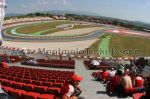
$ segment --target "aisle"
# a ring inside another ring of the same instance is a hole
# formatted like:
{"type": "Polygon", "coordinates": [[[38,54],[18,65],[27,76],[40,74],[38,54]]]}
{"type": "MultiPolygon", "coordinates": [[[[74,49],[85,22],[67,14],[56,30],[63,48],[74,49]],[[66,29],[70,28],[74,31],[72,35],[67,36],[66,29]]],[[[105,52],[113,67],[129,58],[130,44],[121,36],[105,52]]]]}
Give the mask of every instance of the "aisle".
{"type": "MultiPolygon", "coordinates": [[[[92,76],[91,75],[92,71],[88,70],[86,70],[82,60],[76,60],[76,67],[75,72],[80,75],[83,76],[84,79],[83,80],[81,83],[81,86],[83,91],[81,95],[81,97],[84,97],[84,99],[102,99],[106,98],[104,99],[108,98],[110,99],[110,97],[105,94],[105,87],[101,84],[98,82],[94,81],[92,76]],[[101,94],[102,93],[104,94],[101,94]]],[[[116,98],[111,98],[114,99],[116,98]]]]}
{"type": "MultiPolygon", "coordinates": [[[[84,78],[82,82],[81,83],[81,87],[83,91],[80,97],[84,97],[82,98],[78,98],[81,99],[120,99],[116,97],[109,97],[105,92],[105,86],[99,82],[95,81],[94,80],[92,76],[91,75],[93,71],[94,70],[86,70],[82,60],[76,60],[76,65],[75,63],[76,69],[75,67],[75,72],[80,75],[84,78]]],[[[131,97],[127,97],[129,98],[122,98],[125,99],[134,99],[131,97]]]]}

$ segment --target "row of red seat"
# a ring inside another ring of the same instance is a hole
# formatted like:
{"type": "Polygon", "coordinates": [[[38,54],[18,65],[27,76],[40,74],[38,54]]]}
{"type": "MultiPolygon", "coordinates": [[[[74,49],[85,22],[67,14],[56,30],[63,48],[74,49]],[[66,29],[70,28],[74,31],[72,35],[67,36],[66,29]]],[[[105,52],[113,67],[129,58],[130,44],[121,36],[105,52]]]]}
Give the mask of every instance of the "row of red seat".
{"type": "Polygon", "coordinates": [[[29,83],[36,82],[37,84],[37,81],[42,82],[56,82],[65,84],[63,83],[68,82],[71,80],[71,76],[75,73],[71,72],[55,71],[41,70],[37,70],[33,69],[32,71],[32,69],[28,70],[28,69],[24,71],[21,70],[23,69],[18,68],[20,69],[17,69],[14,68],[17,68],[16,67],[11,67],[8,69],[0,69],[0,73],[1,73],[0,77],[5,79],[9,79],[11,80],[23,82],[23,81],[29,83]],[[15,69],[14,70],[11,69],[15,69]],[[33,71],[34,70],[36,71],[33,71]]]}
{"type": "Polygon", "coordinates": [[[112,68],[114,68],[114,66],[110,66],[104,62],[101,62],[99,66],[93,66],[91,63],[91,61],[84,61],[84,65],[89,69],[93,70],[97,70],[104,69],[104,68],[108,70],[112,68]]]}
{"type": "Polygon", "coordinates": [[[25,65],[30,65],[41,66],[48,67],[59,68],[63,68],[74,69],[75,67],[75,61],[71,60],[48,60],[42,59],[38,59],[37,62],[37,64],[32,63],[24,61],[24,62],[21,63],[25,65]]]}
{"type": "MultiPolygon", "coordinates": [[[[69,80],[68,82],[64,80],[58,80],[52,79],[48,81],[32,80],[30,79],[24,79],[16,77],[11,78],[6,76],[6,78],[4,77],[0,77],[3,79],[10,80],[23,83],[30,84],[34,84],[38,86],[42,86],[53,87],[58,87],[62,88],[65,83],[69,83],[69,80]]],[[[5,85],[5,82],[4,83],[5,85]]]]}
{"type": "Polygon", "coordinates": [[[24,90],[16,89],[15,89],[11,87],[2,86],[2,88],[4,88],[7,93],[14,97],[18,99],[56,99],[55,95],[49,94],[42,94],[35,92],[28,92],[24,90]]]}
{"type": "MultiPolygon", "coordinates": [[[[60,96],[61,90],[63,86],[67,81],[71,79],[71,78],[74,73],[75,72],[67,71],[60,71],[48,70],[38,69],[28,68],[20,67],[12,66],[14,67],[4,68],[0,68],[0,81],[2,84],[4,86],[8,87],[16,89],[14,92],[18,94],[20,99],[25,99],[21,97],[25,97],[22,95],[20,95],[20,93],[16,92],[17,89],[17,91],[20,90],[27,92],[25,93],[35,92],[33,93],[44,94],[51,94],[58,97],[60,96]]],[[[30,99],[40,99],[34,96],[30,99]]],[[[43,98],[46,99],[54,99],[52,98],[43,98]]],[[[10,95],[12,94],[11,92],[10,95]]],[[[24,98],[27,99],[29,98],[24,98]]]]}
{"type": "Polygon", "coordinates": [[[44,81],[48,81],[52,79],[57,80],[61,80],[59,81],[64,80],[65,81],[70,80],[71,75],[65,75],[59,74],[61,75],[55,74],[43,74],[43,76],[41,72],[41,74],[34,74],[20,73],[12,72],[14,73],[0,71],[1,74],[4,74],[2,75],[0,75],[2,78],[6,78],[13,79],[17,78],[26,79],[37,80],[44,81]]]}
{"type": "Polygon", "coordinates": [[[23,59],[21,57],[14,55],[10,56],[6,55],[0,55],[0,59],[4,61],[13,63],[18,62],[19,62],[23,59]]]}
{"type": "Polygon", "coordinates": [[[0,79],[1,84],[8,87],[12,87],[12,88],[24,90],[28,92],[37,92],[41,94],[52,94],[58,96],[60,95],[61,89],[62,88],[55,87],[41,86],[40,86],[33,84],[29,84],[18,82],[13,81],[5,79],[0,79]]]}
{"type": "Polygon", "coordinates": [[[20,75],[25,75],[23,74],[28,75],[35,75],[33,76],[37,75],[40,76],[38,75],[42,75],[46,76],[44,75],[53,76],[51,75],[62,77],[63,76],[67,77],[65,76],[71,76],[75,73],[71,71],[64,71],[50,70],[39,69],[27,68],[21,67],[13,66],[7,69],[3,68],[0,68],[0,73],[2,69],[3,73],[6,73],[4,72],[8,73],[12,73],[15,74],[13,73],[20,75]]]}

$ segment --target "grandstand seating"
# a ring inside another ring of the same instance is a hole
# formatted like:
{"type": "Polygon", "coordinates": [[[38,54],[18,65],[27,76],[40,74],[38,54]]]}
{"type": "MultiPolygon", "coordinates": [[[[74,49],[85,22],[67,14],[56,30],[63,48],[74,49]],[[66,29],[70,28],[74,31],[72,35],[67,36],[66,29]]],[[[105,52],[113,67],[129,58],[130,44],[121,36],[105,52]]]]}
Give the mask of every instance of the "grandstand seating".
{"type": "Polygon", "coordinates": [[[4,55],[0,55],[0,60],[13,63],[20,62],[22,60],[19,56],[11,55],[13,56],[4,55]]]}
{"type": "Polygon", "coordinates": [[[14,66],[7,69],[4,68],[0,68],[0,81],[2,85],[2,86],[6,91],[7,92],[11,95],[15,97],[17,97],[17,99],[55,99],[55,97],[59,98],[61,91],[61,90],[64,85],[65,84],[70,82],[71,78],[71,77],[74,73],[75,72],[67,71],[59,71],[47,70],[37,69],[18,67],[14,66]]]}
{"type": "Polygon", "coordinates": [[[26,61],[22,62],[22,64],[27,65],[32,65],[39,66],[48,67],[59,68],[63,68],[74,69],[75,67],[75,61],[73,60],[48,60],[42,59],[38,59],[37,62],[37,64],[34,64],[26,61]]]}
{"type": "Polygon", "coordinates": [[[100,62],[102,63],[98,66],[96,66],[96,67],[91,64],[91,61],[84,61],[84,65],[89,69],[94,70],[99,70],[104,68],[108,70],[112,68],[116,68],[114,66],[110,66],[106,63],[104,62],[100,62]]]}

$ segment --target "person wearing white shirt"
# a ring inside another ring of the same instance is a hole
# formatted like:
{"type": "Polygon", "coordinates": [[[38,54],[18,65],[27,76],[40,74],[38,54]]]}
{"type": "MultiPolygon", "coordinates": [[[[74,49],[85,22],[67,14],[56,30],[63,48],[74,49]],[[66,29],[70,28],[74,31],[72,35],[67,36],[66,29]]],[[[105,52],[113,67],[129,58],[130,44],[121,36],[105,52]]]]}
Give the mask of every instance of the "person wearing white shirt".
{"type": "Polygon", "coordinates": [[[111,71],[109,73],[109,77],[111,77],[111,78],[115,76],[116,74],[116,70],[113,69],[115,68],[111,68],[111,71]]]}

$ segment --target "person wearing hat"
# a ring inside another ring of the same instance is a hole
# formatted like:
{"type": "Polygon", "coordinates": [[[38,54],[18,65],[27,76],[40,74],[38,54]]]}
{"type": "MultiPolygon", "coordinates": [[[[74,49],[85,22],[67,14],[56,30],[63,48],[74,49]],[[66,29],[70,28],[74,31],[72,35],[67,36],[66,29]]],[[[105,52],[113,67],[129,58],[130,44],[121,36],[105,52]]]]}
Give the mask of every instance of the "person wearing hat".
{"type": "Polygon", "coordinates": [[[62,99],[78,99],[78,97],[81,93],[82,91],[80,87],[79,86],[80,81],[81,82],[83,78],[80,76],[76,74],[75,73],[72,77],[72,80],[71,84],[69,84],[65,85],[63,89],[62,90],[62,99]]]}
{"type": "Polygon", "coordinates": [[[6,62],[7,61],[2,61],[0,64],[2,68],[9,68],[9,67],[6,62]]]}

